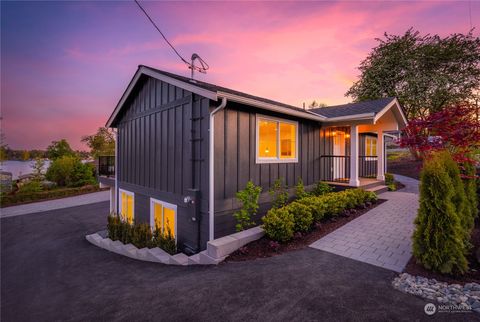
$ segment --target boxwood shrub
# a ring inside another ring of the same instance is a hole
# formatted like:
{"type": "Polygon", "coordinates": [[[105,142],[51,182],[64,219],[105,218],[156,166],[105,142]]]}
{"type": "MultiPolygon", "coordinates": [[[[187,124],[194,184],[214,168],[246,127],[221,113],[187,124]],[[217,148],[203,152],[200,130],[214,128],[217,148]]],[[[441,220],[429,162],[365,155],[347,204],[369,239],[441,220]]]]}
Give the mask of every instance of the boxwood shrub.
{"type": "Polygon", "coordinates": [[[290,240],[293,236],[295,232],[305,232],[312,228],[313,222],[320,222],[326,219],[340,215],[346,210],[356,208],[376,201],[377,197],[375,193],[366,191],[361,189],[349,189],[341,192],[331,192],[316,196],[311,196],[305,197],[281,208],[276,209],[272,209],[262,219],[264,223],[263,227],[267,236],[273,240],[280,242],[284,242],[290,240]]]}
{"type": "Polygon", "coordinates": [[[267,215],[262,218],[263,223],[263,227],[267,236],[271,239],[280,242],[285,242],[291,240],[294,234],[294,230],[295,224],[294,215],[287,210],[285,206],[281,208],[273,208],[268,211],[267,215]]]}
{"type": "Polygon", "coordinates": [[[294,232],[306,232],[311,229],[313,222],[313,217],[311,209],[307,206],[301,203],[297,202],[293,202],[285,207],[288,212],[292,214],[294,218],[294,232]]]}

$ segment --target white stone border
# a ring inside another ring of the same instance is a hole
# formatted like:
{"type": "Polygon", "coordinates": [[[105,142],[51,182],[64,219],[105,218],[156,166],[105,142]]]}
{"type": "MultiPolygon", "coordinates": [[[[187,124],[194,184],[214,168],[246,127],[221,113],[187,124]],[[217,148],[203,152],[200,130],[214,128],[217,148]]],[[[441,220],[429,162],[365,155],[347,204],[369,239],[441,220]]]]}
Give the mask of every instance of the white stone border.
{"type": "Polygon", "coordinates": [[[260,226],[253,228],[230,235],[216,239],[207,243],[207,249],[197,254],[190,256],[180,253],[172,256],[160,248],[145,248],[139,249],[135,246],[131,244],[126,245],[118,241],[113,241],[109,238],[104,238],[98,233],[85,236],[87,240],[94,245],[112,252],[138,260],[160,263],[170,265],[215,265],[221,262],[232,253],[241,247],[264,236],[265,232],[260,226]]]}

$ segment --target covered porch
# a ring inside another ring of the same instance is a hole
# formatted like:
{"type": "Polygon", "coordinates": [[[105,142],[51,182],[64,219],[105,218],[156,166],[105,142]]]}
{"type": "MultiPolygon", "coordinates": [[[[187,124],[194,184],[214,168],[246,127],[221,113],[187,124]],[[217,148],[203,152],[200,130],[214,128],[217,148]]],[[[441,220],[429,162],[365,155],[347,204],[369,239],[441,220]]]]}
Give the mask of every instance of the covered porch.
{"type": "Polygon", "coordinates": [[[397,138],[406,121],[398,103],[395,100],[380,111],[370,116],[360,119],[344,120],[340,119],[328,122],[321,132],[321,138],[324,142],[325,150],[322,154],[320,162],[322,180],[338,185],[357,187],[368,187],[385,181],[386,167],[386,140],[397,138]]]}

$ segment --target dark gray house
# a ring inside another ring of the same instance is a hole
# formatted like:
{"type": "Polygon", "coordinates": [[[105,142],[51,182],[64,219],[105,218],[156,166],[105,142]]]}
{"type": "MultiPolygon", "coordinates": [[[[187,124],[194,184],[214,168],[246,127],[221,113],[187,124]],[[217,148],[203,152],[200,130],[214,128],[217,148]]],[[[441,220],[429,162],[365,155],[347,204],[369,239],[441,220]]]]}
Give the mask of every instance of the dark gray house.
{"type": "Polygon", "coordinates": [[[395,134],[407,124],[404,114],[396,98],[386,98],[373,101],[307,110],[173,74],[145,66],[140,66],[109,119],[106,125],[117,129],[116,152],[115,160],[100,160],[100,182],[111,187],[111,210],[120,213],[126,220],[149,223],[174,232],[179,247],[187,252],[198,252],[206,247],[206,242],[233,232],[235,224],[232,214],[239,206],[235,197],[236,192],[243,189],[249,180],[264,188],[260,202],[266,205],[269,201],[267,190],[278,177],[292,188],[300,177],[307,187],[321,180],[340,185],[356,187],[383,183],[385,167],[384,138],[395,134]]]}

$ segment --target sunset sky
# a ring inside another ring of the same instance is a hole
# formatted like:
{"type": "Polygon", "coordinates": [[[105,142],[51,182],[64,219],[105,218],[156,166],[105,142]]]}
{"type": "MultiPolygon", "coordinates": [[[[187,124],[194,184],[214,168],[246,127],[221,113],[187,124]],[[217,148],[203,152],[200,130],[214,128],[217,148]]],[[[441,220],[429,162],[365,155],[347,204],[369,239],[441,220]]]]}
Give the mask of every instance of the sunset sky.
{"type": "MultiPolygon", "coordinates": [[[[211,67],[207,75],[198,75],[198,79],[298,106],[313,99],[331,105],[351,101],[344,94],[358,75],[357,67],[384,33],[402,34],[411,26],[424,33],[446,35],[457,32],[466,33],[470,28],[469,2],[245,2],[241,3],[197,2],[157,2],[141,1],[144,7],[183,56],[189,58],[193,52],[199,53],[211,67]]],[[[1,2],[1,100],[2,130],[10,147],[16,149],[45,148],[53,140],[67,138],[75,149],[85,149],[80,140],[81,135],[93,133],[105,123],[139,64],[143,64],[187,76],[189,72],[162,39],[133,1],[117,2],[1,2]]],[[[480,25],[480,2],[471,1],[471,22],[474,27],[480,25]]]]}

